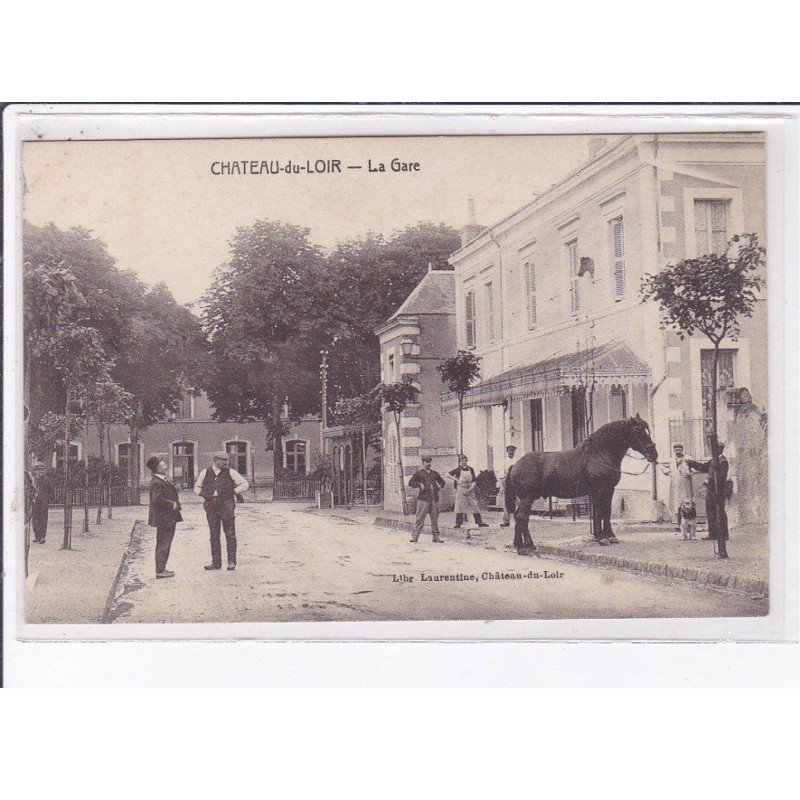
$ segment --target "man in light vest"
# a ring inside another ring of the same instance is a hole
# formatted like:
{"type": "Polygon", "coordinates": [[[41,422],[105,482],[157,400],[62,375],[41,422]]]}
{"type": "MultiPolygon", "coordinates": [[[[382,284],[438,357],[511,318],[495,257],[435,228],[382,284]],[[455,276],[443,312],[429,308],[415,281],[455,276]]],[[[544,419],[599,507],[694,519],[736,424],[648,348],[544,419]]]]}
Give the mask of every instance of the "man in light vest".
{"type": "Polygon", "coordinates": [[[248,481],[235,470],[229,467],[229,456],[225,451],[214,453],[212,466],[206,468],[199,473],[194,488],[195,493],[204,498],[204,505],[210,532],[210,540],[212,564],[205,566],[205,570],[220,570],[222,565],[221,548],[221,528],[225,532],[228,570],[234,570],[236,566],[236,552],[235,509],[237,500],[242,501],[242,495],[249,487],[248,481]]]}

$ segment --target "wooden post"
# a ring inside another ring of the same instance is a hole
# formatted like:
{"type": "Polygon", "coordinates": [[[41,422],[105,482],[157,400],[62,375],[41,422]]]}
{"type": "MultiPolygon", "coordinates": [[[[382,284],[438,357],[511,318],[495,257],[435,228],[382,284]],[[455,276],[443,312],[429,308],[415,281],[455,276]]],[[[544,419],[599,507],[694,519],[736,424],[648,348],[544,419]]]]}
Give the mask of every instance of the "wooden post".
{"type": "Polygon", "coordinates": [[[66,390],[65,413],[64,441],[63,446],[63,472],[64,494],[64,524],[62,549],[68,550],[71,549],[71,513],[69,491],[69,456],[70,434],[70,416],[69,412],[70,398],[69,384],[67,384],[66,390]]]}

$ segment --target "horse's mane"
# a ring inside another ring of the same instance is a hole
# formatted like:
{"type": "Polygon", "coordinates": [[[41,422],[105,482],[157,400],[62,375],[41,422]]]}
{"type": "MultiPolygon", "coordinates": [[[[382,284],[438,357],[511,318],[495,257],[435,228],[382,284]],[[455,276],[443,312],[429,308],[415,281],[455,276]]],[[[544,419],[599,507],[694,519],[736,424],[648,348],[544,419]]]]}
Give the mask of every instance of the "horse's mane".
{"type": "Polygon", "coordinates": [[[605,424],[599,428],[587,437],[582,444],[584,446],[593,446],[597,448],[603,448],[612,445],[616,445],[620,444],[620,434],[630,428],[630,419],[626,418],[621,420],[616,420],[605,424]]]}

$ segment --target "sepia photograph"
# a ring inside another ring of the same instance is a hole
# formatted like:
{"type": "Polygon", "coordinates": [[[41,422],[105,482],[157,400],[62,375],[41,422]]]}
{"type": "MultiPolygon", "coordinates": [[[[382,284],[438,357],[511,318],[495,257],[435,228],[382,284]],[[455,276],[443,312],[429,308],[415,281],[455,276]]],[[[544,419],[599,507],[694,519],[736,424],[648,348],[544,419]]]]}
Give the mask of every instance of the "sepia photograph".
{"type": "Polygon", "coordinates": [[[21,230],[24,439],[24,546],[18,549],[25,626],[104,625],[110,633],[134,624],[181,624],[761,618],[770,613],[770,541],[768,343],[767,149],[764,131],[589,133],[582,134],[329,136],[24,141],[21,148],[21,230]]]}

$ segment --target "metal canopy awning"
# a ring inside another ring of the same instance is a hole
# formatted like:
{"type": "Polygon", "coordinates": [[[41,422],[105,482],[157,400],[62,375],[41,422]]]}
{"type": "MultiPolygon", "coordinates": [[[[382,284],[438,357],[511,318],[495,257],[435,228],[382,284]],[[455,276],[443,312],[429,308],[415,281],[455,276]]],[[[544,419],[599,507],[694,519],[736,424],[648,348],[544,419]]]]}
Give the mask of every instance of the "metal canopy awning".
{"type": "MultiPolygon", "coordinates": [[[[484,381],[470,389],[464,399],[464,407],[496,405],[511,397],[542,397],[561,394],[574,387],[596,385],[648,384],[651,380],[651,371],[624,341],[616,340],[594,348],[557,356],[529,365],[514,368],[484,381]]],[[[446,411],[458,408],[458,399],[454,393],[443,393],[442,398],[442,408],[446,411]]]]}

